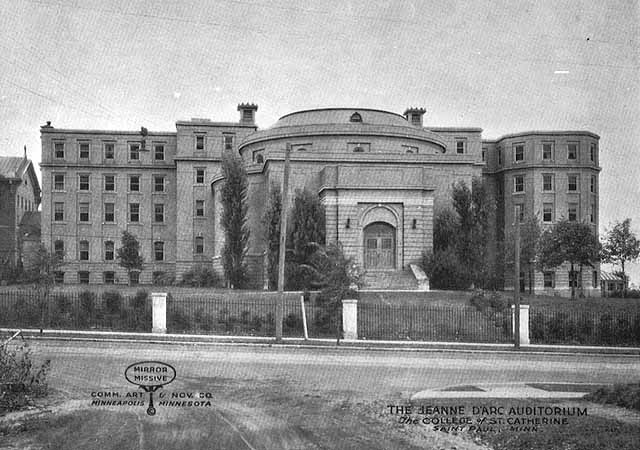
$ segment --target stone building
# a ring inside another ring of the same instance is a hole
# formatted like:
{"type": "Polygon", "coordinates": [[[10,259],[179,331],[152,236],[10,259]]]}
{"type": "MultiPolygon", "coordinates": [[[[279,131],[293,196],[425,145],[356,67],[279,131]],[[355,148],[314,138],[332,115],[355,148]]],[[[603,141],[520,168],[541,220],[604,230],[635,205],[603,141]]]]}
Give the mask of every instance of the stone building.
{"type": "Polygon", "coordinates": [[[27,157],[25,148],[25,157],[0,157],[0,263],[3,267],[12,266],[20,266],[22,262],[21,242],[19,228],[24,215],[28,212],[37,211],[40,201],[41,192],[38,180],[32,163],[27,157]]]}
{"type": "MultiPolygon", "coordinates": [[[[261,222],[271,186],[282,182],[285,148],[291,146],[290,200],[297,189],[307,189],[317,193],[325,206],[327,241],[340,241],[347,252],[367,271],[402,274],[411,264],[419,262],[423,251],[432,248],[433,213],[450,204],[451,184],[463,179],[469,186],[473,177],[484,175],[494,181],[496,195],[502,195],[500,226],[510,223],[514,200],[503,189],[516,168],[530,178],[542,174],[533,161],[513,167],[495,161],[498,151],[521,141],[532,148],[526,152],[527,162],[541,137],[539,133],[506,136],[496,141],[482,141],[481,128],[447,128],[423,126],[424,108],[408,108],[404,114],[361,108],[329,108],[295,112],[281,117],[272,127],[258,131],[255,123],[256,105],[239,104],[239,122],[212,122],[203,118],[176,122],[176,132],[120,132],[96,130],[65,130],[46,125],[41,128],[43,184],[45,188],[42,219],[44,244],[66,253],[66,264],[58,279],[67,282],[126,282],[125,272],[115,264],[114,251],[124,228],[138,236],[147,265],[140,275],[140,282],[150,282],[160,274],[175,274],[177,279],[197,264],[210,265],[220,272],[224,236],[220,226],[221,156],[227,151],[241,156],[249,177],[249,224],[251,235],[247,257],[254,287],[263,287],[266,242],[261,222]]],[[[544,133],[560,153],[570,140],[587,149],[599,140],[593,133],[544,133]]],[[[597,177],[597,166],[586,168],[567,162],[549,166],[559,179],[566,169],[583,175],[587,169],[597,177]]],[[[534,208],[542,208],[548,198],[532,188],[520,196],[534,208]]],[[[568,193],[555,199],[557,212],[567,207],[564,203],[575,196],[568,193]]],[[[580,205],[588,205],[590,197],[587,192],[578,197],[580,205]]],[[[581,219],[590,210],[583,208],[577,213],[581,219]]],[[[561,289],[562,277],[556,277],[556,288],[561,289]]]]}

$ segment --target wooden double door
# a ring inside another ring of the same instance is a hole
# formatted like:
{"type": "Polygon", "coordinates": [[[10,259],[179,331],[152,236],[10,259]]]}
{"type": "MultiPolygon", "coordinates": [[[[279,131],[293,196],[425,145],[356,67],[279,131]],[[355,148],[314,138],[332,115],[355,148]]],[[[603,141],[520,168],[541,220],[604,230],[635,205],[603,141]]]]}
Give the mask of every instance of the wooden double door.
{"type": "Polygon", "coordinates": [[[365,269],[382,270],[387,270],[395,269],[396,251],[396,230],[389,224],[382,222],[377,222],[369,225],[364,229],[364,263],[365,269]]]}

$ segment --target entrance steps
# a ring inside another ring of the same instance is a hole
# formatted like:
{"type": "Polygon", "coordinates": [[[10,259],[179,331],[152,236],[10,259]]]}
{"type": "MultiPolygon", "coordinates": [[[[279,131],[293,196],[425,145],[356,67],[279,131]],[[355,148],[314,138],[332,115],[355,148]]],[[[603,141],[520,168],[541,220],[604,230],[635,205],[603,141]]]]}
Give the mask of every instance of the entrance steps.
{"type": "Polygon", "coordinates": [[[408,270],[376,271],[368,270],[363,277],[363,285],[361,290],[408,290],[412,291],[419,290],[419,285],[412,271],[408,270]]]}

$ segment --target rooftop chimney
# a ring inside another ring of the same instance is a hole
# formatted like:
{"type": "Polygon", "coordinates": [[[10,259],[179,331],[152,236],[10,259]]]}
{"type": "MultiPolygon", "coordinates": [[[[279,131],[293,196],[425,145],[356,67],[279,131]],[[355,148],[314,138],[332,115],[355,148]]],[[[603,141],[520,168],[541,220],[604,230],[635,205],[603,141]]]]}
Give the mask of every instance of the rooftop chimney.
{"type": "Polygon", "coordinates": [[[255,112],[258,108],[258,106],[252,103],[250,104],[240,103],[237,108],[240,113],[240,123],[243,124],[255,125],[255,112]]]}
{"type": "Polygon", "coordinates": [[[407,120],[413,125],[419,127],[423,127],[423,116],[425,113],[427,111],[423,108],[410,107],[405,110],[404,115],[407,120]]]}

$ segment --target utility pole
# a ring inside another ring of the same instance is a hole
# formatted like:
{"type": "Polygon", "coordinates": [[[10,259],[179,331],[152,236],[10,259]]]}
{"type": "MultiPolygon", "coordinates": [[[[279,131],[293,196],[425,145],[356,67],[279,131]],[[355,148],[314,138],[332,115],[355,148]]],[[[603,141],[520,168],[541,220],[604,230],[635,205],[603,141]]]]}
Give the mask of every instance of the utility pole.
{"type": "Polygon", "coordinates": [[[519,216],[515,218],[515,246],[514,254],[515,252],[514,277],[514,330],[515,348],[520,349],[520,218],[519,216]]]}
{"type": "Polygon", "coordinates": [[[290,159],[291,145],[287,142],[285,150],[284,173],[282,191],[282,199],[280,221],[279,255],[278,264],[278,291],[276,307],[276,342],[281,342],[283,330],[282,327],[284,311],[284,291],[286,240],[287,210],[288,204],[288,191],[290,164],[290,159]]]}

